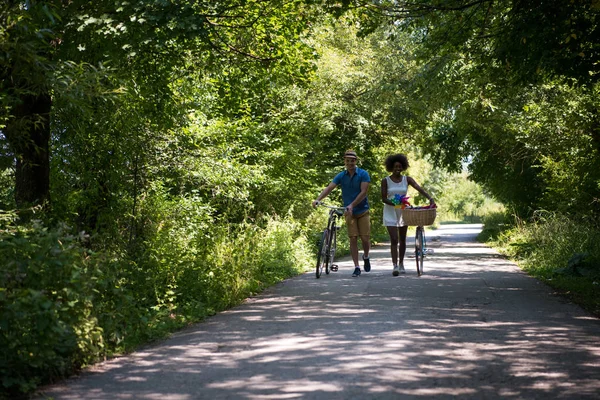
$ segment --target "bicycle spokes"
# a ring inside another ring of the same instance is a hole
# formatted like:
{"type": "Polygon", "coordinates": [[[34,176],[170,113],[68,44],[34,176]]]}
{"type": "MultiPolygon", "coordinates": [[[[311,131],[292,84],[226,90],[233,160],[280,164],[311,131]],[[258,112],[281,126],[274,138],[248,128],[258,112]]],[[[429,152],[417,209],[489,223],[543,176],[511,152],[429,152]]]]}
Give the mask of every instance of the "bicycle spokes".
{"type": "Polygon", "coordinates": [[[417,271],[418,276],[421,276],[423,273],[423,262],[425,251],[424,244],[425,246],[424,232],[423,228],[419,226],[416,231],[415,242],[415,255],[417,271]]]}
{"type": "Polygon", "coordinates": [[[319,250],[317,258],[316,271],[316,278],[320,278],[324,269],[329,261],[329,253],[328,255],[329,247],[329,234],[328,230],[324,230],[322,234],[319,246],[319,250]]]}

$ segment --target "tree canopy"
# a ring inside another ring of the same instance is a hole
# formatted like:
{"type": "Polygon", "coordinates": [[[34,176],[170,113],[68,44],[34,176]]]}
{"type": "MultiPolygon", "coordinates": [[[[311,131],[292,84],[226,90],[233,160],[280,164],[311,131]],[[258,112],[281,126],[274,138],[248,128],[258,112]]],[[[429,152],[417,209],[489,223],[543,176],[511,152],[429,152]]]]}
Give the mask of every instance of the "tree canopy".
{"type": "Polygon", "coordinates": [[[7,0],[0,2],[0,257],[9,260],[0,272],[1,347],[10,349],[9,357],[0,361],[2,384],[12,393],[28,392],[39,383],[73,370],[102,356],[129,349],[169,324],[185,325],[299,271],[323,222],[309,203],[343,166],[341,155],[348,148],[355,149],[374,180],[372,198],[378,199],[377,184],[386,173],[382,163],[389,152],[410,154],[412,174],[453,212],[480,201],[482,193],[494,196],[523,219],[544,208],[582,217],[597,227],[600,208],[599,2],[595,0],[487,0],[345,1],[255,0],[204,1],[146,0],[124,1],[7,0]],[[465,169],[476,187],[455,178],[465,169]],[[49,340],[44,333],[48,328],[57,334],[49,340]]]}
{"type": "MultiPolygon", "coordinates": [[[[462,163],[468,163],[472,179],[482,184],[488,191],[524,216],[540,207],[597,214],[600,178],[598,171],[600,135],[598,121],[598,86],[600,51],[597,39],[600,7],[597,1],[545,2],[523,1],[424,1],[420,2],[379,2],[367,8],[372,24],[366,24],[366,33],[386,20],[388,37],[402,49],[406,47],[399,37],[407,34],[414,43],[412,48],[417,64],[408,85],[400,79],[396,81],[413,103],[396,111],[415,116],[403,119],[414,122],[416,142],[442,166],[459,171],[462,163]]],[[[408,58],[400,56],[395,62],[399,66],[408,58]]]]}

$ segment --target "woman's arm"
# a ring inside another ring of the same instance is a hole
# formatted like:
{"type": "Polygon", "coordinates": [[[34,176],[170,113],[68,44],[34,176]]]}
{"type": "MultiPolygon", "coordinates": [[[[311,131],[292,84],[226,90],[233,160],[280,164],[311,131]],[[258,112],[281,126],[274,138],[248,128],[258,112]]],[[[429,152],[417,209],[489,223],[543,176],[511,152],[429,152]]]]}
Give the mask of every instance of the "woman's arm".
{"type": "Polygon", "coordinates": [[[420,187],[412,177],[407,177],[408,183],[408,184],[414,188],[421,194],[428,199],[429,199],[430,205],[435,205],[435,201],[434,200],[424,189],[420,187]]]}
{"type": "Polygon", "coordinates": [[[387,194],[388,190],[387,185],[387,178],[384,178],[381,183],[381,198],[382,202],[389,205],[394,206],[394,203],[388,199],[388,195],[387,194]]]}

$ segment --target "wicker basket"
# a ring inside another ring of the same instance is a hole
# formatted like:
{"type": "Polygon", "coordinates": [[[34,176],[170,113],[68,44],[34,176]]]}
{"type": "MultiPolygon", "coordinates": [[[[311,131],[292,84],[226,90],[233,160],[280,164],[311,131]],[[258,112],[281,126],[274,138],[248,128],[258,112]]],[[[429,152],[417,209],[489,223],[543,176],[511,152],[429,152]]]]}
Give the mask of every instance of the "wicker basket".
{"type": "Polygon", "coordinates": [[[412,226],[422,226],[431,225],[434,223],[436,216],[436,208],[428,208],[424,209],[416,208],[405,208],[402,212],[402,218],[405,225],[412,226]]]}

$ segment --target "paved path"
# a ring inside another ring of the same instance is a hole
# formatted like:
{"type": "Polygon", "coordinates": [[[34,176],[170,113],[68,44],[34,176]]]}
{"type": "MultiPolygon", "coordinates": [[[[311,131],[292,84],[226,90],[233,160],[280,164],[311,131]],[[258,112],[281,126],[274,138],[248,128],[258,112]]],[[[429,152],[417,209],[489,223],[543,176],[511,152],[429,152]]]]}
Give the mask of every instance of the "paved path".
{"type": "Polygon", "coordinates": [[[109,361],[63,384],[46,389],[44,394],[55,399],[149,399],[172,400],[205,399],[563,399],[600,399],[600,321],[561,298],[552,295],[551,289],[524,274],[514,265],[473,239],[480,229],[475,225],[449,225],[428,233],[435,254],[426,259],[424,277],[417,277],[413,259],[406,259],[407,275],[392,277],[388,247],[376,247],[373,252],[373,270],[357,278],[351,278],[352,267],[346,258],[340,264],[340,271],[317,279],[310,273],[286,281],[239,306],[178,333],[168,340],[130,356],[109,361]]]}

